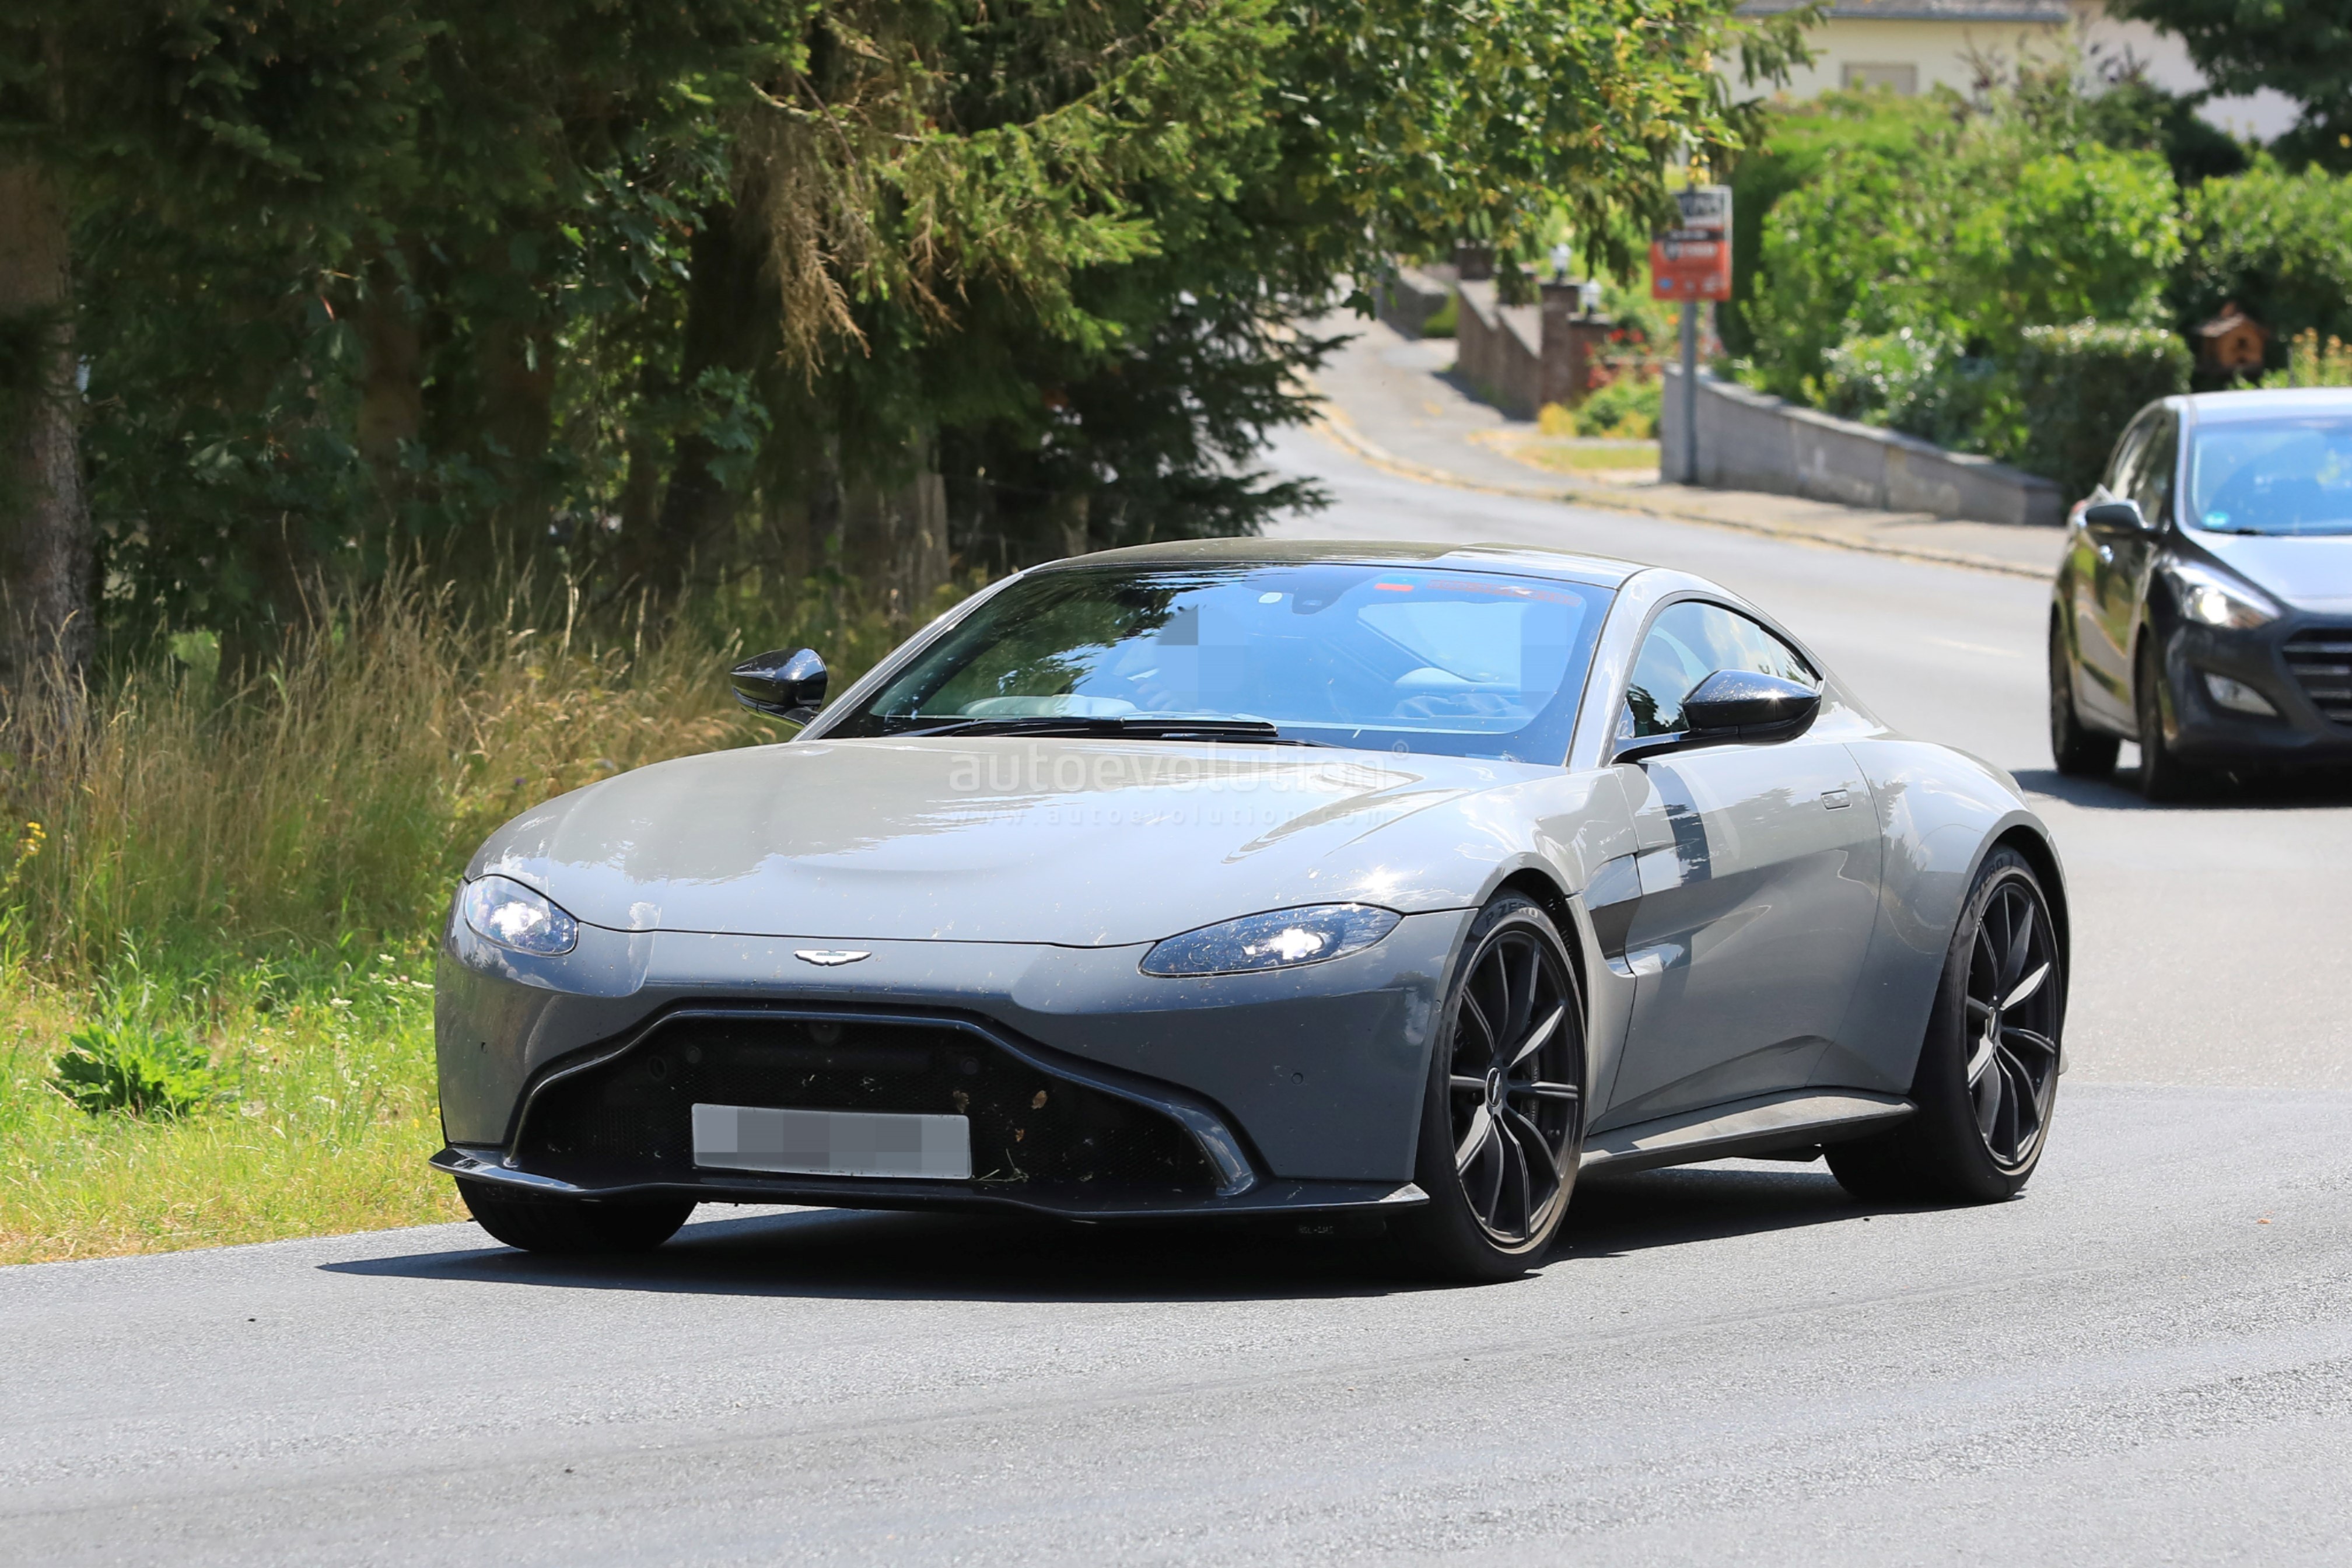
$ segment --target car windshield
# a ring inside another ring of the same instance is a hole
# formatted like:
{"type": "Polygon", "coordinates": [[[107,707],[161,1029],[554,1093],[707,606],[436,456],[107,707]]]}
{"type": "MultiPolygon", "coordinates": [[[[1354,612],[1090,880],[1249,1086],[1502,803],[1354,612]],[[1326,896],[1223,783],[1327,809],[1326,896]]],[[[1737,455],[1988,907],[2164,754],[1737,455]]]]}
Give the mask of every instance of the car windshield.
{"type": "MultiPolygon", "coordinates": [[[[1344,746],[1557,763],[1563,758],[1608,591],[1574,583],[1395,566],[1316,563],[1063,568],[1026,577],[990,598],[827,734],[865,737],[939,728],[1040,728],[1181,733],[1180,720],[1226,723],[1239,739],[1264,726],[1266,736],[1344,746]]],[[[1221,738],[1206,729],[1181,738],[1221,738]]]]}
{"type": "Polygon", "coordinates": [[[2273,535],[2352,533],[2352,417],[2311,416],[2272,420],[2210,424],[2199,430],[2192,447],[2189,521],[2207,531],[2273,535]]]}

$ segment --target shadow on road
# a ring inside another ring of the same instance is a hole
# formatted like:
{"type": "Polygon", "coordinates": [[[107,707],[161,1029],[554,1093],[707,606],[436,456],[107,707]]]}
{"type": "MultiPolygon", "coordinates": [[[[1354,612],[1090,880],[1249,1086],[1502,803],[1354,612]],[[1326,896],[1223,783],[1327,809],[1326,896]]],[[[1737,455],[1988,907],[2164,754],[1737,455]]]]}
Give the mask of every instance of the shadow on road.
{"type": "Polygon", "coordinates": [[[2052,769],[2017,771],[2014,776],[2027,793],[2057,799],[2084,809],[2147,812],[2194,812],[2221,809],[2271,810],[2352,805],[2352,780],[2341,774],[2263,775],[2216,780],[2193,800],[2160,805],[2139,795],[2137,766],[2118,769],[2111,779],[2097,780],[2066,776],[2052,769]]]}
{"type": "MultiPolygon", "coordinates": [[[[838,1299],[1111,1301],[1311,1299],[1370,1296],[1431,1288],[1402,1272],[1383,1239],[1309,1237],[1267,1225],[1082,1226],[1024,1217],[807,1210],[693,1225],[652,1255],[572,1258],[530,1255],[496,1246],[321,1264],[328,1273],[571,1289],[838,1299]]],[[[1578,1256],[1612,1256],[1862,1217],[1865,1213],[1818,1166],[1761,1171],[1745,1167],[1690,1168],[1592,1180],[1580,1184],[1559,1247],[1544,1267],[1571,1266],[1578,1256]]]]}

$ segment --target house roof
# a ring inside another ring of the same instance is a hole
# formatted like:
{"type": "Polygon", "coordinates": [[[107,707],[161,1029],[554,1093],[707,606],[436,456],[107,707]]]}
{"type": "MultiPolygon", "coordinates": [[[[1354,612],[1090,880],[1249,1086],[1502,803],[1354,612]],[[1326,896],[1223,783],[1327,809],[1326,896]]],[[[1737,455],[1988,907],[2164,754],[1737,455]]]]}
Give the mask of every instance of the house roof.
{"type": "MultiPolygon", "coordinates": [[[[1833,0],[1822,9],[1825,20],[1862,19],[1959,23],[2060,25],[2070,23],[2072,13],[2066,0],[1833,0]]],[[[1749,16],[1771,15],[1796,9],[1805,0],[1748,0],[1738,7],[1739,14],[1749,16]]]]}

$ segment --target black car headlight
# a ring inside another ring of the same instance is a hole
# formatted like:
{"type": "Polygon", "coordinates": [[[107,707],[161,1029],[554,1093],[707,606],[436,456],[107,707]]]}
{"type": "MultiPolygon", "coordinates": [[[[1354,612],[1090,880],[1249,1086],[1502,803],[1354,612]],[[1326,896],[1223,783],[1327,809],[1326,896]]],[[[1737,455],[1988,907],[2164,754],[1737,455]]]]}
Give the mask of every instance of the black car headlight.
{"type": "Polygon", "coordinates": [[[2279,607],[2251,585],[2190,563],[2175,561],[2166,563],[2165,571],[2175,588],[2177,601],[2185,618],[2206,626],[2229,629],[2252,629],[2277,618],[2279,607]]]}
{"type": "Polygon", "coordinates": [[[535,889],[517,880],[495,874],[484,876],[465,886],[460,897],[460,913],[468,928],[497,946],[536,956],[556,956],[571,952],[578,941],[578,922],[571,914],[535,889]]]}
{"type": "Polygon", "coordinates": [[[1162,940],[1149,951],[1139,965],[1144,973],[1164,976],[1198,976],[1252,973],[1295,967],[1342,957],[1373,946],[1395,928],[1402,917],[1393,910],[1360,904],[1332,904],[1269,911],[1197,929],[1162,940]]]}

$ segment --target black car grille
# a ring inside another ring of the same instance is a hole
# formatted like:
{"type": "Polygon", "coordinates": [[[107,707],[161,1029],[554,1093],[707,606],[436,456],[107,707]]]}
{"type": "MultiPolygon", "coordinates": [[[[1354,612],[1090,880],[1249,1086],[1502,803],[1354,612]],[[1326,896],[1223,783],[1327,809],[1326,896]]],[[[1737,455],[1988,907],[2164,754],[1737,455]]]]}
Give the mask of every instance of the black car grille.
{"type": "Polygon", "coordinates": [[[2306,694],[2326,718],[2336,724],[2352,726],[2352,626],[2338,628],[2315,628],[2297,632],[2288,638],[2284,649],[2287,664],[2306,694]]]}
{"type": "Polygon", "coordinates": [[[526,1116],[518,1152],[526,1167],[555,1173],[622,1165],[653,1173],[692,1172],[691,1107],[695,1104],[962,1115],[969,1117],[974,1182],[1139,1193],[1202,1194],[1215,1190],[1215,1174],[1193,1137],[1170,1119],[1141,1105],[1045,1073],[971,1032],[944,1025],[773,1017],[685,1016],[663,1024],[622,1057],[553,1082],[537,1097],[526,1116]]]}

